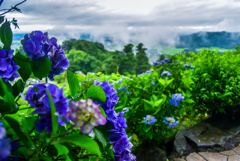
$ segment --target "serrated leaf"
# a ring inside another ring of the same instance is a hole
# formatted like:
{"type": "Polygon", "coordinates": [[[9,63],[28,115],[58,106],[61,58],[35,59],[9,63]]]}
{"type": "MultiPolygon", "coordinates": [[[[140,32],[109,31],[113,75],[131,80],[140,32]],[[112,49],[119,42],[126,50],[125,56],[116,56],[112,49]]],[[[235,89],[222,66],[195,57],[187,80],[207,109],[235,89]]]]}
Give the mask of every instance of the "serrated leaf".
{"type": "Polygon", "coordinates": [[[65,143],[71,143],[83,148],[87,150],[91,153],[92,153],[96,154],[100,156],[101,154],[100,149],[97,143],[92,139],[88,136],[84,135],[74,134],[71,135],[62,137],[57,140],[61,143],[67,142],[65,143]]]}
{"type": "Polygon", "coordinates": [[[72,73],[68,68],[67,73],[67,79],[68,83],[71,93],[72,96],[75,97],[76,93],[81,90],[80,89],[79,81],[74,73],[72,73]]]}
{"type": "Polygon", "coordinates": [[[49,99],[51,110],[52,127],[52,136],[55,136],[57,132],[58,128],[58,119],[56,115],[56,108],[51,95],[49,91],[46,89],[45,89],[47,93],[49,99]]]}
{"type": "Polygon", "coordinates": [[[12,43],[12,36],[13,38],[12,33],[12,31],[10,26],[10,22],[7,21],[7,20],[1,25],[0,30],[0,34],[1,42],[4,44],[3,49],[11,50],[10,49],[10,47],[12,43]]]}
{"type": "Polygon", "coordinates": [[[28,59],[18,52],[18,53],[13,56],[13,60],[17,63],[16,64],[20,66],[20,69],[18,69],[18,73],[19,73],[23,80],[24,81],[26,82],[30,76],[32,72],[30,60],[29,62],[29,59],[28,59]]]}
{"type": "Polygon", "coordinates": [[[96,99],[102,102],[105,102],[106,100],[106,95],[102,87],[97,85],[94,85],[92,86],[88,89],[87,94],[86,96],[91,98],[96,99]]]}
{"type": "Polygon", "coordinates": [[[107,146],[107,143],[102,133],[102,132],[95,128],[93,130],[98,140],[102,143],[103,147],[107,146]]]}
{"type": "Polygon", "coordinates": [[[39,59],[31,61],[31,66],[34,76],[40,79],[41,79],[47,76],[49,73],[51,69],[52,64],[50,59],[46,57],[40,57],[39,59]]]}

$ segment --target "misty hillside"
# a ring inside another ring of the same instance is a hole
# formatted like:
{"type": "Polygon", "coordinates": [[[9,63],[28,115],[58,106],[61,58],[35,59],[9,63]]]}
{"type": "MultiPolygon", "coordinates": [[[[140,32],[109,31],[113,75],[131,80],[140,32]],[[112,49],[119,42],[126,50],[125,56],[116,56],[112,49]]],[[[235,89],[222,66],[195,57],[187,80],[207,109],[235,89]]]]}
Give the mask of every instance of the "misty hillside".
{"type": "Polygon", "coordinates": [[[195,33],[188,35],[180,35],[179,38],[178,42],[176,43],[176,47],[179,48],[200,48],[207,47],[205,48],[214,47],[228,49],[233,49],[236,47],[234,46],[240,45],[240,33],[234,33],[228,32],[222,31],[224,32],[201,32],[195,33]]]}

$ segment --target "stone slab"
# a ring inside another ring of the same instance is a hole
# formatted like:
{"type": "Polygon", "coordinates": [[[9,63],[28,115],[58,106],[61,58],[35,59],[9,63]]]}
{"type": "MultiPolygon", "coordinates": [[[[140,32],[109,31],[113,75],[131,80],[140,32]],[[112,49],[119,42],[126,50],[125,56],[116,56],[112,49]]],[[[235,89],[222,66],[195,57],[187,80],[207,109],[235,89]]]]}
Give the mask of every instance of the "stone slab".
{"type": "Polygon", "coordinates": [[[229,158],[225,155],[217,153],[207,152],[199,152],[198,154],[204,158],[208,161],[227,161],[227,158],[229,158]]]}
{"type": "Polygon", "coordinates": [[[196,153],[194,152],[195,153],[191,153],[191,154],[187,156],[186,160],[189,161],[207,161],[205,159],[196,153]]]}
{"type": "Polygon", "coordinates": [[[174,161],[187,161],[185,159],[177,158],[175,158],[174,161]]]}
{"type": "Polygon", "coordinates": [[[238,155],[233,155],[228,157],[228,161],[240,161],[240,156],[238,155]]]}
{"type": "Polygon", "coordinates": [[[231,150],[229,151],[224,151],[220,152],[220,154],[227,155],[227,156],[236,155],[235,151],[231,150]]]}
{"type": "Polygon", "coordinates": [[[237,154],[240,154],[240,146],[236,147],[233,149],[237,154]]]}

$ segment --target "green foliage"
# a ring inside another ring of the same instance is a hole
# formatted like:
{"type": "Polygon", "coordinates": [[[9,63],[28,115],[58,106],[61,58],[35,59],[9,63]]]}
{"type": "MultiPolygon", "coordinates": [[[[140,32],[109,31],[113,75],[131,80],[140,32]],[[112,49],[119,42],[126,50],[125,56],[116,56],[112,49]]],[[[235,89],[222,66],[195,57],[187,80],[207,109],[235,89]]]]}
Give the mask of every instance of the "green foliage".
{"type": "Polygon", "coordinates": [[[10,50],[10,47],[12,43],[12,31],[10,27],[10,22],[8,22],[7,20],[1,25],[0,30],[0,35],[1,41],[4,45],[3,48],[9,50],[10,50]]]}
{"type": "Polygon", "coordinates": [[[52,64],[50,59],[46,57],[40,57],[39,59],[31,61],[31,68],[33,72],[34,76],[40,79],[41,79],[47,76],[49,73],[51,69],[52,64]]]}
{"type": "Polygon", "coordinates": [[[240,55],[235,53],[239,52],[237,50],[233,52],[231,51],[223,53],[225,54],[220,54],[215,50],[206,50],[206,49],[201,52],[197,54],[191,53],[192,58],[186,58],[185,54],[180,57],[186,59],[186,63],[187,62],[191,63],[196,68],[193,70],[192,77],[194,82],[192,94],[193,94],[193,98],[197,104],[196,108],[199,112],[204,113],[208,113],[214,116],[225,115],[229,117],[234,117],[239,112],[239,108],[238,108],[240,104],[238,100],[240,93],[239,94],[240,86],[239,82],[240,78],[239,76],[240,72],[239,62],[240,63],[240,55]]]}
{"type": "Polygon", "coordinates": [[[74,97],[77,93],[78,92],[80,91],[79,81],[78,80],[74,73],[72,73],[68,68],[67,73],[67,77],[68,83],[71,93],[72,96],[74,97]]]}
{"type": "Polygon", "coordinates": [[[86,96],[92,98],[92,99],[96,99],[102,102],[105,102],[106,100],[106,96],[104,91],[102,87],[100,86],[94,85],[90,87],[87,92],[86,96]]]}

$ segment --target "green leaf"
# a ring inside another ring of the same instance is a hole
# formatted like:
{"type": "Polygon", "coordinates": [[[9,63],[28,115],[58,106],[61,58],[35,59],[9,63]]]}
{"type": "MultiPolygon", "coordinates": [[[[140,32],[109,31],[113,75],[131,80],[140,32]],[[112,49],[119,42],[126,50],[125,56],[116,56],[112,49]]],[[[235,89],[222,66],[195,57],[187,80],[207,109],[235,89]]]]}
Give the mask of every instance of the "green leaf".
{"type": "Polygon", "coordinates": [[[161,106],[165,103],[167,96],[165,95],[164,94],[163,98],[162,98],[157,101],[156,102],[155,104],[156,106],[157,108],[155,111],[154,115],[158,113],[161,109],[161,106]],[[158,105],[157,106],[156,104],[160,104],[158,105]]]}
{"type": "Polygon", "coordinates": [[[58,156],[63,155],[68,155],[69,151],[68,148],[63,145],[59,144],[54,144],[54,145],[58,152],[58,156]]]}
{"type": "Polygon", "coordinates": [[[1,41],[4,45],[3,49],[11,50],[10,49],[10,47],[12,43],[12,31],[10,26],[10,22],[8,22],[7,20],[1,25],[0,30],[0,35],[1,41]]]}
{"type": "Polygon", "coordinates": [[[102,115],[106,118],[106,114],[103,108],[101,107],[99,107],[99,111],[100,110],[102,115]]]}
{"type": "Polygon", "coordinates": [[[92,153],[94,153],[100,156],[101,154],[100,149],[97,143],[92,139],[88,136],[84,135],[74,134],[71,135],[62,137],[57,140],[61,143],[67,142],[65,143],[71,143],[83,148],[87,150],[92,153]]]}
{"type": "Polygon", "coordinates": [[[47,76],[49,73],[51,69],[52,63],[51,65],[51,60],[49,58],[45,57],[42,57],[36,60],[34,60],[31,62],[31,66],[34,76],[40,79],[41,79],[47,76]]]}
{"type": "Polygon", "coordinates": [[[16,64],[20,66],[20,69],[18,69],[18,73],[19,73],[23,80],[24,81],[26,82],[27,80],[30,76],[32,72],[30,60],[29,62],[29,59],[28,59],[18,52],[18,53],[13,56],[13,60],[17,63],[16,64]]]}
{"type": "Polygon", "coordinates": [[[102,102],[105,102],[106,100],[106,96],[104,91],[102,87],[97,85],[94,85],[92,86],[88,89],[87,94],[86,96],[91,98],[96,99],[102,102]]]}
{"type": "Polygon", "coordinates": [[[80,87],[79,82],[75,74],[73,73],[69,70],[67,70],[67,79],[68,83],[71,93],[71,94],[74,98],[76,94],[79,90],[80,92],[80,87]]]}
{"type": "Polygon", "coordinates": [[[167,80],[166,86],[167,86],[173,82],[174,78],[173,79],[167,80]]]}
{"type": "Polygon", "coordinates": [[[37,118],[36,116],[31,116],[33,117],[24,117],[24,119],[22,119],[22,126],[28,130],[29,131],[33,129],[35,125],[35,120],[36,122],[37,118]]]}
{"type": "Polygon", "coordinates": [[[164,79],[160,78],[159,80],[158,78],[159,83],[163,85],[164,87],[166,83],[164,79]]]}
{"type": "Polygon", "coordinates": [[[182,101],[189,103],[190,104],[195,103],[195,101],[191,99],[185,99],[182,101]]]}
{"type": "Polygon", "coordinates": [[[97,129],[95,127],[93,130],[98,140],[102,143],[102,144],[104,148],[107,144],[107,143],[102,133],[100,133],[102,132],[97,129]]]}
{"type": "Polygon", "coordinates": [[[24,84],[20,78],[13,86],[13,96],[15,97],[19,95],[19,93],[23,92],[24,88],[24,84]]]}
{"type": "Polygon", "coordinates": [[[16,113],[18,111],[18,107],[15,103],[14,101],[14,97],[11,92],[10,93],[6,85],[2,79],[0,78],[1,89],[3,89],[4,94],[3,99],[5,100],[0,100],[0,104],[1,104],[0,108],[0,112],[1,114],[5,114],[16,113]]]}
{"type": "Polygon", "coordinates": [[[6,116],[5,119],[8,123],[10,126],[21,140],[23,143],[25,147],[29,147],[29,143],[30,143],[28,140],[28,136],[27,138],[24,132],[20,123],[16,120],[8,116],[6,116]]]}
{"type": "Polygon", "coordinates": [[[52,136],[55,136],[57,132],[58,128],[58,119],[56,115],[56,108],[51,95],[49,91],[46,89],[45,89],[48,95],[49,100],[51,109],[52,126],[52,136]]]}

